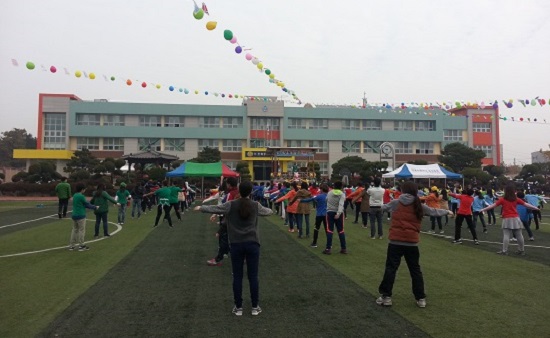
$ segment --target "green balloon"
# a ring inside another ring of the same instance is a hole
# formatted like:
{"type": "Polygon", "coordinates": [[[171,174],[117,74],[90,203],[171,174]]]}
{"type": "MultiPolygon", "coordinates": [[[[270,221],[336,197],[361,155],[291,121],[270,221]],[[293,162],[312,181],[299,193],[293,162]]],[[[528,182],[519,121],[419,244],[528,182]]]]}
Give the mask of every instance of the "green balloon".
{"type": "Polygon", "coordinates": [[[113,76],[112,75],[110,79],[112,80],[110,81],[115,81],[115,77],[113,76]]]}
{"type": "Polygon", "coordinates": [[[31,70],[35,69],[35,64],[31,62],[27,62],[26,64],[26,68],[30,70],[31,70]]]}
{"type": "Polygon", "coordinates": [[[194,11],[193,14],[194,18],[198,20],[201,20],[204,16],[204,11],[201,9],[197,10],[199,11],[194,11]]]}
{"type": "Polygon", "coordinates": [[[229,41],[230,40],[233,38],[233,34],[232,31],[228,30],[224,30],[224,38],[229,41]]]}
{"type": "Polygon", "coordinates": [[[268,69],[265,69],[265,73],[266,75],[270,75],[271,73],[272,72],[268,69]]]}

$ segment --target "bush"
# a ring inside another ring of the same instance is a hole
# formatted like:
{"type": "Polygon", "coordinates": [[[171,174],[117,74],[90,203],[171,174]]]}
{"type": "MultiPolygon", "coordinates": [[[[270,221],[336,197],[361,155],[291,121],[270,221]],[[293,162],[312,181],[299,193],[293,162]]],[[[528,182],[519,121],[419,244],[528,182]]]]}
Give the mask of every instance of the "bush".
{"type": "Polygon", "coordinates": [[[7,183],[0,185],[0,194],[7,196],[55,196],[55,187],[58,182],[40,184],[24,182],[15,182],[11,183],[7,183]]]}

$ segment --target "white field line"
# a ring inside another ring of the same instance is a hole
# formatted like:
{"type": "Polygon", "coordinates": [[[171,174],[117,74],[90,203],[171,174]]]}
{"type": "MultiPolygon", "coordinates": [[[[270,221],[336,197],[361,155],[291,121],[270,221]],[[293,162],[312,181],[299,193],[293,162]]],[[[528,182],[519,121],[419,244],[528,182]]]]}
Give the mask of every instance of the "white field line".
{"type": "MultiPolygon", "coordinates": [[[[0,258],[4,258],[11,257],[27,255],[46,252],[56,250],[68,250],[68,246],[66,244],[65,246],[50,248],[39,250],[12,254],[0,256],[0,258]]],[[[115,231],[110,234],[112,236],[116,234],[120,231],[122,230],[122,226],[119,225],[112,222],[107,222],[116,226],[117,228],[115,231]]],[[[90,243],[97,242],[106,239],[110,237],[103,237],[96,239],[86,242],[84,243],[90,243]]],[[[93,220],[85,219],[88,221],[92,221],[96,222],[93,220]]]]}
{"type": "MultiPolygon", "coordinates": [[[[423,234],[449,239],[454,239],[454,236],[450,236],[442,234],[431,234],[427,232],[421,231],[422,235],[423,234]]],[[[546,246],[534,245],[526,244],[530,242],[531,241],[525,240],[525,242],[524,246],[526,247],[537,248],[550,249],[550,247],[546,246]]],[[[502,242],[498,242],[486,241],[479,240],[479,243],[483,243],[500,245],[504,244],[502,242]]],[[[473,242],[473,240],[467,239],[462,238],[462,242],[463,241],[473,242]]],[[[517,243],[515,242],[510,242],[509,245],[517,245],[517,243]]]]}
{"type": "MultiPolygon", "coordinates": [[[[51,215],[35,219],[24,221],[16,223],[6,225],[2,226],[0,226],[0,229],[14,226],[19,225],[36,221],[48,218],[51,218],[55,216],[57,219],[58,215],[56,214],[52,215],[51,215]]],[[[70,214],[70,211],[69,212],[70,214]]]]}

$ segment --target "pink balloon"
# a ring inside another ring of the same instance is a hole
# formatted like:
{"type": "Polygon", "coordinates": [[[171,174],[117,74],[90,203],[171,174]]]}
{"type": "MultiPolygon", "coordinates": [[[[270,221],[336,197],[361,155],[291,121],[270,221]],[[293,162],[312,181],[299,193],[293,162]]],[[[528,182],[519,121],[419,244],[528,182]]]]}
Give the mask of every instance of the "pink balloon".
{"type": "Polygon", "coordinates": [[[57,70],[55,66],[51,66],[50,69],[50,70],[52,73],[56,73],[57,70]]]}
{"type": "Polygon", "coordinates": [[[235,37],[234,37],[229,41],[233,44],[235,44],[237,42],[237,38],[235,37]]]}
{"type": "Polygon", "coordinates": [[[248,60],[249,61],[253,59],[253,55],[249,53],[248,52],[245,56],[247,61],[248,60]]]}

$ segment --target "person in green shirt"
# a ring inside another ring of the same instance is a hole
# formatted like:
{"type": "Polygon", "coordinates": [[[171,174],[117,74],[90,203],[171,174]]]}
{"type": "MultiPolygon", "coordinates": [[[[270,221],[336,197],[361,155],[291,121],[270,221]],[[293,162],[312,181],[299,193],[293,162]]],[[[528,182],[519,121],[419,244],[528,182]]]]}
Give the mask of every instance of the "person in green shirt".
{"type": "Polygon", "coordinates": [[[95,227],[94,238],[98,238],[99,232],[100,223],[103,222],[103,227],[104,237],[110,237],[108,230],[108,224],[107,219],[109,208],[108,201],[119,206],[121,205],[105,191],[105,184],[99,183],[90,203],[100,207],[94,211],[96,218],[95,227]]]}
{"type": "Polygon", "coordinates": [[[170,215],[170,211],[171,207],[170,202],[170,198],[172,191],[171,187],[168,186],[168,182],[166,179],[163,183],[163,187],[153,192],[144,195],[144,197],[152,195],[155,195],[158,202],[157,209],[157,214],[155,222],[154,227],[158,226],[159,221],[163,211],[170,227],[173,227],[172,222],[170,215]]]}
{"type": "Polygon", "coordinates": [[[86,212],[86,208],[95,210],[99,208],[99,207],[89,203],[86,199],[83,193],[85,189],[85,185],[79,182],[76,186],[77,193],[73,197],[73,205],[72,214],[73,226],[70,239],[69,250],[74,251],[76,248],[77,243],[78,245],[78,251],[84,251],[89,250],[89,247],[84,244],[85,232],[86,212]]]}
{"type": "Polygon", "coordinates": [[[58,218],[66,217],[68,206],[68,202],[71,197],[71,188],[70,184],[66,182],[66,177],[62,177],[61,182],[56,185],[55,190],[57,196],[59,201],[58,204],[58,218]]]}
{"type": "Polygon", "coordinates": [[[130,193],[126,188],[126,183],[122,182],[119,189],[116,193],[116,199],[119,204],[118,217],[118,224],[123,225],[125,221],[125,215],[128,202],[128,201],[131,197],[130,198],[130,193]]]}
{"type": "Polygon", "coordinates": [[[177,217],[179,221],[182,221],[181,215],[179,209],[179,204],[178,195],[182,190],[182,189],[174,184],[170,187],[171,191],[171,194],[169,199],[171,208],[174,208],[177,217]]]}

